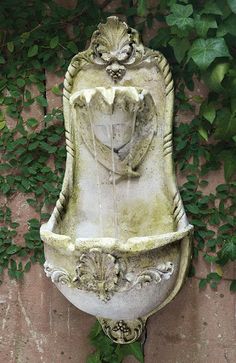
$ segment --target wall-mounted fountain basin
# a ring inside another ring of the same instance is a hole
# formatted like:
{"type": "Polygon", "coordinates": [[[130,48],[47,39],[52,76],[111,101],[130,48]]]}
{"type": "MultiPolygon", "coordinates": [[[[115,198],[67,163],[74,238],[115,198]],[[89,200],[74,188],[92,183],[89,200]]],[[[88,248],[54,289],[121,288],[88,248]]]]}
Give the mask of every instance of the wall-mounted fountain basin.
{"type": "Polygon", "coordinates": [[[45,244],[45,271],[65,297],[78,308],[98,317],[106,334],[116,342],[125,344],[136,340],[141,334],[148,316],[163,307],[172,300],[182,286],[187,270],[191,254],[191,235],[192,227],[187,220],[173,172],[172,149],[173,82],[167,61],[160,53],[144,48],[139,40],[138,33],[114,17],[109,17],[106,24],[100,24],[93,36],[88,50],[77,55],[73,58],[65,78],[64,87],[64,109],[66,136],[67,158],[64,180],[59,199],[48,223],[41,226],[41,236],[45,244]]]}

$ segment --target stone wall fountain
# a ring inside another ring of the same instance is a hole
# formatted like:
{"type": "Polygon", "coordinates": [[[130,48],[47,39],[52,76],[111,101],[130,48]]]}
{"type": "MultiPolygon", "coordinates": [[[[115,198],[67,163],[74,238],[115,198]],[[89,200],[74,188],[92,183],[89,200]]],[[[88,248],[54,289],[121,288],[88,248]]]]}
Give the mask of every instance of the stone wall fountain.
{"type": "Polygon", "coordinates": [[[173,82],[168,63],[161,53],[145,48],[140,41],[138,33],[115,17],[110,17],[105,24],[100,24],[92,37],[89,48],[72,59],[65,77],[63,97],[67,156],[65,175],[61,192],[49,222],[41,226],[41,237],[44,241],[46,261],[45,271],[65,297],[78,308],[97,317],[107,335],[115,342],[123,344],[133,342],[141,336],[147,318],[170,302],[180,290],[185,278],[191,254],[191,236],[192,226],[188,223],[175,179],[172,157],[172,120],[174,95],[173,82]]]}

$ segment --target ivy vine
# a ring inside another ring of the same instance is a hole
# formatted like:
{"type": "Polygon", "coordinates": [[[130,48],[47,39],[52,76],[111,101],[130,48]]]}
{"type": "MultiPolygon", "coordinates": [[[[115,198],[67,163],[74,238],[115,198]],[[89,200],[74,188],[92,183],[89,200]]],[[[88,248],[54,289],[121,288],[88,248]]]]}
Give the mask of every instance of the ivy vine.
{"type": "MultiPolygon", "coordinates": [[[[0,72],[0,196],[3,201],[0,211],[0,277],[6,269],[11,279],[21,279],[25,272],[29,271],[32,263],[44,263],[43,247],[39,234],[39,226],[48,219],[51,208],[56,202],[63,178],[65,155],[62,107],[48,110],[46,73],[51,72],[63,78],[70,60],[79,51],[83,51],[97,24],[110,15],[125,15],[128,23],[144,34],[158,25],[158,29],[147,46],[161,51],[171,64],[175,83],[176,94],[175,113],[176,117],[174,137],[176,162],[180,173],[187,178],[181,188],[181,193],[188,216],[195,228],[194,256],[197,260],[200,251],[206,262],[214,264],[215,270],[199,281],[202,289],[208,284],[215,289],[223,277],[223,265],[236,260],[236,75],[235,65],[236,45],[236,0],[181,1],[173,0],[161,0],[154,6],[147,0],[122,0],[120,6],[111,13],[106,9],[115,2],[105,0],[102,4],[92,0],[75,1],[75,8],[69,9],[59,5],[54,1],[22,0],[20,7],[17,0],[2,0],[0,4],[0,72]],[[12,213],[8,203],[16,193],[24,193],[29,206],[34,209],[39,217],[28,220],[28,230],[21,243],[15,242],[20,225],[12,219],[12,213]],[[225,181],[209,194],[205,191],[212,174],[223,169],[225,181]],[[196,82],[202,81],[208,90],[207,97],[194,96],[196,82]],[[33,117],[27,118],[27,110],[37,104],[41,109],[43,115],[40,120],[33,117]],[[182,111],[192,113],[193,119],[188,123],[181,122],[182,111]]],[[[132,354],[142,363],[143,357],[140,342],[124,347],[115,345],[102,332],[97,322],[91,332],[90,339],[96,350],[88,359],[89,363],[108,362],[121,363],[126,355],[132,354]]],[[[50,90],[56,96],[61,97],[62,84],[56,84],[50,90]]],[[[230,283],[230,290],[236,292],[236,279],[230,283]]],[[[194,274],[193,266],[190,274],[194,274]]]]}

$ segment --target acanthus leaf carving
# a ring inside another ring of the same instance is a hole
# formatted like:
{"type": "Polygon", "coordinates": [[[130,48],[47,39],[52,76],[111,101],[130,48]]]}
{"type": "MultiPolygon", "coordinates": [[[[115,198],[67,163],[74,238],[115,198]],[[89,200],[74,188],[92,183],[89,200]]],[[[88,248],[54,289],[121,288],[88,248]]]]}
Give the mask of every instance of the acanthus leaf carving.
{"type": "Polygon", "coordinates": [[[64,285],[72,286],[73,284],[73,277],[64,269],[55,267],[47,261],[44,264],[44,270],[47,277],[51,278],[52,282],[55,283],[60,283],[64,285]]]}
{"type": "Polygon", "coordinates": [[[163,280],[167,280],[170,278],[174,271],[174,264],[169,261],[161,264],[156,267],[151,267],[140,272],[141,273],[135,274],[131,273],[127,273],[125,277],[128,283],[127,284],[127,288],[133,288],[135,287],[139,289],[144,287],[147,286],[153,282],[157,284],[159,283],[163,280]]]}
{"type": "Polygon", "coordinates": [[[157,267],[150,267],[145,269],[138,273],[128,272],[127,263],[122,259],[116,257],[108,253],[103,252],[100,248],[93,248],[80,256],[75,275],[72,275],[64,269],[55,267],[46,261],[44,265],[45,272],[47,277],[50,277],[53,283],[59,283],[85,291],[94,292],[103,302],[108,302],[116,292],[122,292],[130,290],[134,288],[141,289],[153,283],[159,284],[163,280],[168,280],[174,272],[174,264],[169,261],[158,265],[157,267]]]}

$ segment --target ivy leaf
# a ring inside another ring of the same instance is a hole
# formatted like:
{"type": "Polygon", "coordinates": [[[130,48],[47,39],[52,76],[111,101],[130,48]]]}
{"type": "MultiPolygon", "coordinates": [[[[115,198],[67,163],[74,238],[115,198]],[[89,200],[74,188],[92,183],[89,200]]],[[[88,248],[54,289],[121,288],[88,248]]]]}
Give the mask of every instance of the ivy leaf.
{"type": "Polygon", "coordinates": [[[158,49],[162,46],[167,46],[167,44],[171,37],[170,30],[170,28],[166,27],[168,28],[162,28],[158,30],[158,34],[153,38],[150,40],[149,45],[150,47],[154,49],[158,49]]]}
{"type": "Polygon", "coordinates": [[[67,48],[74,54],[76,54],[78,52],[78,48],[76,44],[74,42],[70,41],[67,45],[67,48]]]}
{"type": "Polygon", "coordinates": [[[227,0],[228,5],[232,11],[232,12],[236,14],[236,0],[227,0]]]}
{"type": "Polygon", "coordinates": [[[25,266],[24,268],[24,272],[28,272],[30,270],[31,266],[31,262],[29,261],[28,261],[25,266]]]}
{"type": "Polygon", "coordinates": [[[216,92],[220,92],[224,91],[224,89],[221,84],[230,67],[230,64],[226,62],[222,63],[220,63],[215,66],[214,67],[213,69],[209,69],[205,74],[203,78],[204,78],[205,82],[210,89],[216,92]]]}
{"type": "Polygon", "coordinates": [[[95,323],[91,329],[90,333],[89,334],[90,339],[94,339],[96,337],[101,333],[102,329],[102,328],[99,322],[98,321],[97,319],[95,322],[95,323]]]}
{"type": "Polygon", "coordinates": [[[183,39],[177,38],[173,38],[169,43],[172,47],[174,51],[175,57],[177,59],[178,63],[182,63],[181,62],[190,46],[190,44],[189,40],[185,38],[183,39]]]}
{"type": "Polygon", "coordinates": [[[223,264],[224,264],[229,261],[229,260],[234,261],[236,260],[236,237],[231,237],[227,242],[226,240],[222,248],[217,254],[223,264]]]}
{"type": "Polygon", "coordinates": [[[24,43],[25,43],[25,41],[29,38],[30,34],[30,32],[23,32],[20,36],[21,42],[24,43]]]}
{"type": "Polygon", "coordinates": [[[20,250],[20,247],[17,245],[12,245],[8,247],[6,251],[6,252],[8,255],[12,255],[16,253],[20,250]]]}
{"type": "Polygon", "coordinates": [[[5,117],[2,111],[0,109],[0,130],[1,130],[6,126],[6,122],[5,117]]]}
{"type": "Polygon", "coordinates": [[[31,185],[29,180],[27,179],[22,179],[21,182],[24,188],[28,191],[30,189],[31,185]]]}
{"type": "Polygon", "coordinates": [[[25,86],[25,80],[21,78],[18,78],[16,82],[19,88],[20,87],[21,88],[25,86]]]}
{"type": "Polygon", "coordinates": [[[230,291],[232,292],[236,292],[236,280],[233,280],[230,285],[230,291]]]}
{"type": "Polygon", "coordinates": [[[130,344],[129,344],[122,347],[122,350],[125,355],[133,355],[140,363],[144,363],[144,359],[141,344],[139,342],[135,342],[130,344]]]}
{"type": "Polygon", "coordinates": [[[34,118],[29,118],[26,123],[28,125],[26,126],[32,127],[32,128],[37,126],[38,125],[38,121],[34,118]]]}
{"type": "Polygon", "coordinates": [[[61,96],[62,93],[60,89],[57,85],[56,85],[51,88],[53,89],[51,89],[54,94],[58,96],[61,96]]]}
{"type": "Polygon", "coordinates": [[[209,16],[203,16],[201,17],[198,15],[195,20],[195,28],[198,36],[203,38],[206,37],[207,33],[210,28],[217,28],[217,24],[214,18],[213,18],[209,16]]]}
{"type": "Polygon", "coordinates": [[[1,186],[1,190],[3,194],[7,194],[11,189],[10,185],[6,183],[5,183],[1,186]]]}
{"type": "Polygon", "coordinates": [[[212,280],[216,280],[214,281],[218,282],[222,279],[222,275],[221,277],[217,272],[212,272],[208,274],[207,277],[208,281],[212,280]]]}
{"type": "Polygon", "coordinates": [[[215,0],[209,0],[208,2],[207,0],[202,11],[200,12],[203,14],[210,14],[219,15],[223,15],[223,14],[221,10],[217,4],[215,0]]]}
{"type": "Polygon", "coordinates": [[[41,95],[39,96],[38,97],[37,95],[36,100],[39,104],[40,105],[43,107],[47,107],[48,105],[48,103],[45,97],[41,95]]]}
{"type": "Polygon", "coordinates": [[[138,0],[137,15],[141,17],[145,17],[147,13],[147,0],[138,0]]]}
{"type": "Polygon", "coordinates": [[[197,65],[198,65],[200,69],[205,69],[218,57],[230,57],[230,55],[226,44],[224,39],[222,38],[211,38],[207,39],[198,39],[193,43],[191,48],[190,49],[188,54],[190,59],[191,57],[197,65]]]}
{"type": "Polygon", "coordinates": [[[184,30],[187,28],[190,28],[194,26],[194,20],[190,17],[193,12],[193,8],[192,5],[186,5],[174,4],[171,8],[171,10],[172,14],[171,14],[166,17],[166,21],[168,25],[172,26],[176,25],[179,29],[184,30]]]}
{"type": "Polygon", "coordinates": [[[88,356],[87,360],[86,358],[86,363],[102,363],[102,360],[100,358],[100,352],[98,351],[88,356]]]}
{"type": "Polygon", "coordinates": [[[199,288],[201,289],[205,288],[208,282],[207,279],[201,279],[199,282],[199,288]]]}
{"type": "Polygon", "coordinates": [[[236,97],[232,97],[230,101],[231,111],[231,112],[236,113],[236,97]]]}
{"type": "Polygon", "coordinates": [[[216,127],[215,134],[214,134],[216,138],[224,140],[228,140],[232,138],[232,137],[236,135],[236,115],[235,113],[231,113],[229,109],[227,108],[223,108],[217,112],[217,115],[215,123],[216,127]]]}
{"type": "Polygon", "coordinates": [[[4,58],[2,58],[4,57],[0,55],[0,64],[4,64],[6,62],[4,58]]]}
{"type": "Polygon", "coordinates": [[[235,157],[236,149],[231,149],[233,150],[225,150],[221,153],[221,157],[223,161],[224,159],[224,173],[225,179],[228,183],[236,172],[236,159],[235,157]]]}
{"type": "Polygon", "coordinates": [[[200,109],[200,114],[208,121],[212,124],[216,116],[216,112],[214,104],[212,102],[208,103],[207,102],[203,102],[200,109]]]}
{"type": "Polygon", "coordinates": [[[12,42],[8,42],[7,44],[7,48],[11,54],[14,50],[14,43],[12,42]]]}
{"type": "Polygon", "coordinates": [[[207,132],[203,127],[199,127],[198,132],[202,138],[206,141],[208,141],[208,136],[207,132]]]}
{"type": "Polygon", "coordinates": [[[52,49],[56,48],[59,42],[59,38],[60,37],[56,36],[54,37],[50,40],[50,44],[49,44],[51,49],[52,49]]]}
{"type": "Polygon", "coordinates": [[[220,24],[217,30],[217,37],[222,37],[226,35],[228,33],[234,36],[236,36],[236,26],[235,28],[236,20],[236,16],[233,14],[231,14],[224,22],[220,24]]]}
{"type": "Polygon", "coordinates": [[[195,205],[190,205],[186,206],[186,208],[190,213],[195,214],[199,214],[200,210],[199,212],[199,208],[195,205]]]}
{"type": "Polygon", "coordinates": [[[144,359],[141,345],[139,342],[133,342],[135,343],[131,343],[129,347],[130,349],[130,350],[135,357],[140,363],[144,363],[144,359]]]}
{"type": "Polygon", "coordinates": [[[30,57],[32,57],[38,54],[38,45],[33,45],[33,46],[29,48],[27,56],[30,57]]]}
{"type": "Polygon", "coordinates": [[[28,147],[28,151],[29,149],[30,151],[35,149],[39,146],[39,142],[37,139],[37,141],[30,143],[28,147]]]}

